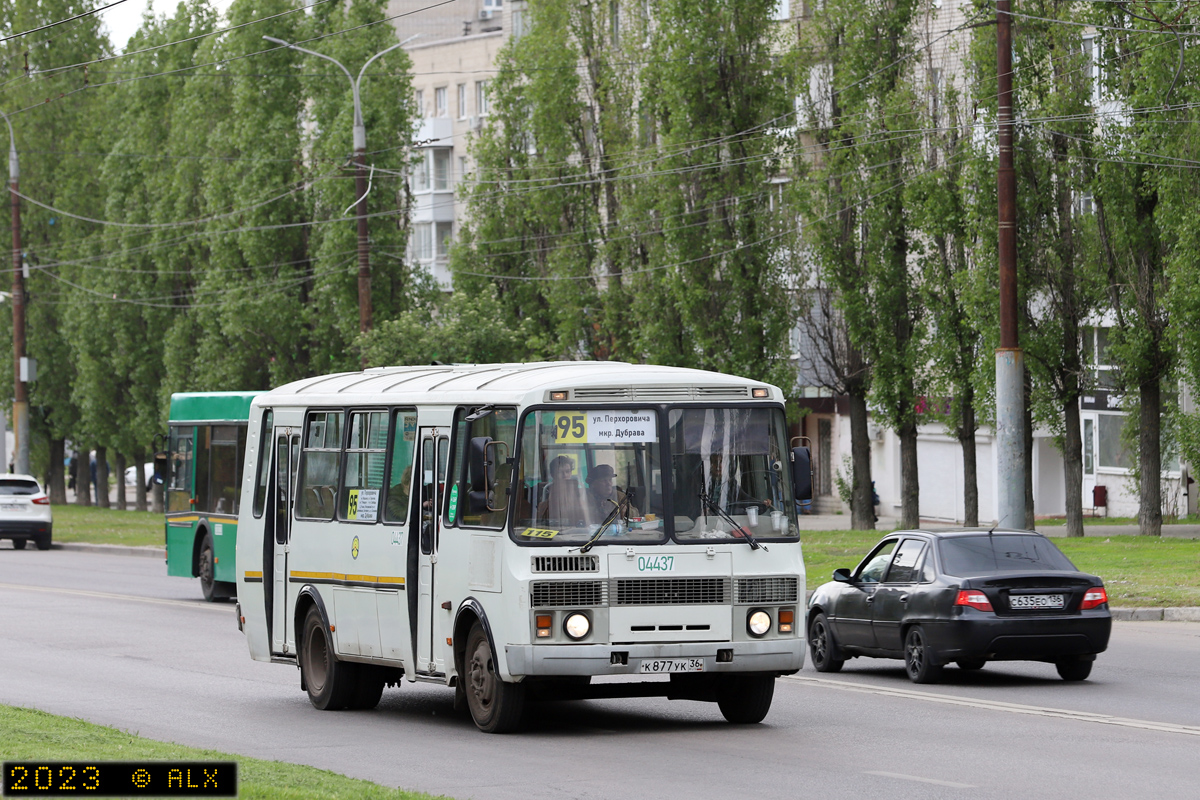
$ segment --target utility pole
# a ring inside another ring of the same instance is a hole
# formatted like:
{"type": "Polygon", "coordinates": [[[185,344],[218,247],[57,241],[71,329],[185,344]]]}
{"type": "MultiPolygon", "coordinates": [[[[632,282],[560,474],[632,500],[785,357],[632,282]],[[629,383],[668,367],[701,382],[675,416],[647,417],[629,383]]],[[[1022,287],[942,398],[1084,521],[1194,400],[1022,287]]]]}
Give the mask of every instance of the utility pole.
{"type": "Polygon", "coordinates": [[[354,161],[356,166],[355,182],[357,199],[356,204],[358,250],[358,293],[360,324],[360,332],[369,331],[372,327],[371,278],[369,232],[366,200],[369,189],[365,158],[366,148],[366,134],[361,107],[360,86],[363,75],[370,64],[383,55],[411,41],[415,36],[384,49],[367,60],[362,67],[356,80],[342,63],[329,56],[292,44],[284,40],[264,35],[263,39],[331,62],[340,68],[350,81],[354,103],[353,132],[354,161]]]}
{"type": "Polygon", "coordinates": [[[997,0],[998,154],[999,158],[997,178],[998,202],[998,251],[1000,307],[1000,346],[996,351],[996,420],[998,455],[998,525],[1022,529],[1028,524],[1025,518],[1025,487],[1026,481],[1023,353],[1019,345],[1016,240],[1016,185],[1013,158],[1013,121],[1011,0],[997,0]]]}
{"type": "Polygon", "coordinates": [[[13,275],[11,299],[13,318],[14,388],[13,417],[14,445],[13,470],[19,474],[29,474],[29,408],[27,386],[22,368],[26,364],[25,331],[25,299],[20,219],[19,178],[19,164],[13,130],[7,114],[0,112],[9,128],[10,138],[9,168],[13,242],[12,249],[13,275]]]}

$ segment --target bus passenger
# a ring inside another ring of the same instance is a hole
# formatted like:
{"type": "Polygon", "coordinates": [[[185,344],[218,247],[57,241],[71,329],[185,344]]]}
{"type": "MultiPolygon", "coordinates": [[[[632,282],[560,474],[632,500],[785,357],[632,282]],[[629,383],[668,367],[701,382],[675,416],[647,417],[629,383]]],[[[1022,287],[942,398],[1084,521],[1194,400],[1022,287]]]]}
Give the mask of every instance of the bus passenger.
{"type": "Polygon", "coordinates": [[[607,464],[600,464],[592,468],[587,478],[589,489],[587,493],[586,508],[590,523],[596,524],[604,520],[612,511],[615,504],[621,507],[620,518],[636,517],[640,515],[637,508],[633,506],[625,492],[614,486],[615,471],[613,467],[607,464]]]}
{"type": "Polygon", "coordinates": [[[543,499],[537,508],[537,519],[543,521],[552,520],[566,524],[575,524],[583,519],[583,509],[581,501],[581,493],[576,479],[572,477],[574,463],[568,456],[560,455],[550,461],[549,468],[552,481],[546,488],[543,499]]]}
{"type": "Polygon", "coordinates": [[[385,521],[402,521],[406,519],[409,496],[409,488],[413,466],[409,465],[404,470],[398,482],[389,488],[385,505],[385,521]]]}

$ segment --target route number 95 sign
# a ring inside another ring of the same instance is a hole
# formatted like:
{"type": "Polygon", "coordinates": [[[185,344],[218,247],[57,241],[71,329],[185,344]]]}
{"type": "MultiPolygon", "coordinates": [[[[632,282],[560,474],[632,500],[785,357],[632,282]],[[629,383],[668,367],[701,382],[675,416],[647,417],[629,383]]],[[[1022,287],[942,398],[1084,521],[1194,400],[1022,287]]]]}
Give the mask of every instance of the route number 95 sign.
{"type": "Polygon", "coordinates": [[[650,410],[604,410],[600,411],[560,411],[554,413],[554,435],[556,444],[588,444],[653,442],[657,440],[657,417],[655,412],[650,410]]]}

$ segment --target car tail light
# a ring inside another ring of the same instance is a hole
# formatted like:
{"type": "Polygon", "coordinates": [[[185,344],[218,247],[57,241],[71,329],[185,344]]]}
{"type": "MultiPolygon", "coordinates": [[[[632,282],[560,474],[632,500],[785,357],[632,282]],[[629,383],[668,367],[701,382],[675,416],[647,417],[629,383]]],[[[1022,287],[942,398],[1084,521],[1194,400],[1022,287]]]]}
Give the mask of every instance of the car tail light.
{"type": "Polygon", "coordinates": [[[993,611],[992,606],[986,595],[982,592],[977,590],[960,590],[956,600],[955,605],[968,606],[981,611],[993,611]]]}
{"type": "Polygon", "coordinates": [[[1102,587],[1093,587],[1085,593],[1080,609],[1085,610],[1095,608],[1103,604],[1107,603],[1107,597],[1106,590],[1102,587]]]}
{"type": "Polygon", "coordinates": [[[34,504],[43,505],[50,505],[50,501],[48,496],[33,497],[32,501],[34,504]]]}

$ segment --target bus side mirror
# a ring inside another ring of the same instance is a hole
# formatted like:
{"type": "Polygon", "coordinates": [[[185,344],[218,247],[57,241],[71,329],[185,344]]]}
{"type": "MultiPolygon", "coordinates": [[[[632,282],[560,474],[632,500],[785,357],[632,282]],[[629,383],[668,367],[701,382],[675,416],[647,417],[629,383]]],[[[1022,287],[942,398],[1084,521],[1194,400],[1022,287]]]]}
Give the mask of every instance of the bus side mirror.
{"type": "Polygon", "coordinates": [[[166,484],[168,468],[168,453],[164,452],[156,452],[153,457],[154,471],[153,478],[153,482],[158,485],[166,484]]]}
{"type": "Polygon", "coordinates": [[[495,481],[495,462],[489,460],[489,447],[494,442],[489,436],[470,438],[468,450],[468,493],[469,507],[472,513],[482,513],[489,510],[491,496],[495,481]]]}
{"type": "Polygon", "coordinates": [[[792,452],[792,475],[795,500],[802,502],[812,500],[812,480],[811,455],[808,447],[793,447],[792,452]]]}

